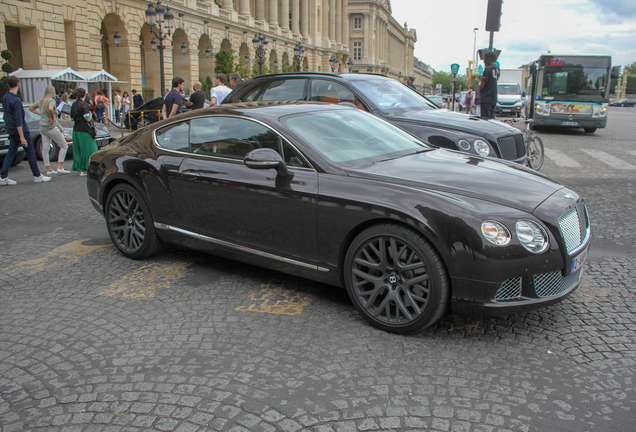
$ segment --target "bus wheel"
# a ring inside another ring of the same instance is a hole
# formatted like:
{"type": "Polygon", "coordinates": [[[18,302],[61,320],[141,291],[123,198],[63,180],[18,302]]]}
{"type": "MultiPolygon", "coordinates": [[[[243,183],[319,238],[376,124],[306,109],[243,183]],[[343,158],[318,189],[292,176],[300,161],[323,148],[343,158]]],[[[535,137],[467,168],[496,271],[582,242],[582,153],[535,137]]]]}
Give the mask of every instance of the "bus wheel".
{"type": "Polygon", "coordinates": [[[593,133],[598,129],[596,128],[584,128],[584,131],[587,133],[593,133]]]}

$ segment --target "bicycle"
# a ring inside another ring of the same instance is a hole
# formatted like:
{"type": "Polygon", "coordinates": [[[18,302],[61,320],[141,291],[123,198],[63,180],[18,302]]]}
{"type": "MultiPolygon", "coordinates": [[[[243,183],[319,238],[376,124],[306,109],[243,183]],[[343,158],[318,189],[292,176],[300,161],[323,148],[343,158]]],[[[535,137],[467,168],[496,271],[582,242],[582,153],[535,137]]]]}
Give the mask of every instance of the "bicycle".
{"type": "MultiPolygon", "coordinates": [[[[526,149],[528,166],[533,169],[538,171],[542,167],[544,160],[544,144],[540,137],[534,135],[529,126],[535,121],[532,119],[526,119],[521,117],[525,123],[525,129],[521,130],[524,134],[525,138],[524,140],[526,149]]],[[[503,122],[515,127],[516,119],[504,119],[503,122]]]]}

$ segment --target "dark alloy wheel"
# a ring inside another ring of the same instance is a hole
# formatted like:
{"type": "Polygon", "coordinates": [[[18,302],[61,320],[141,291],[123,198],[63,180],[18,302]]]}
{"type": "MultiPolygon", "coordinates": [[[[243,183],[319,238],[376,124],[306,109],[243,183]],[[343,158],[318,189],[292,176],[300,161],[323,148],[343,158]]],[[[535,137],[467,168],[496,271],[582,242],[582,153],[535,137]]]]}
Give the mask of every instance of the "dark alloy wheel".
{"type": "Polygon", "coordinates": [[[133,259],[142,259],[156,254],[161,248],[162,244],[156,232],[153,219],[144,200],[134,187],[127,184],[119,184],[110,192],[105,210],[106,221],[109,234],[113,242],[122,254],[133,259]]]}
{"type": "Polygon", "coordinates": [[[361,313],[373,326],[389,332],[406,333],[417,331],[431,325],[443,316],[447,306],[449,295],[449,283],[444,264],[436,251],[424,237],[410,229],[390,224],[383,224],[369,228],[361,233],[352,243],[345,259],[345,283],[350,299],[361,313]]]}
{"type": "Polygon", "coordinates": [[[143,118],[143,122],[141,118],[138,119],[137,124],[137,130],[141,129],[151,124],[152,122],[146,117],[147,118],[143,118]]]}

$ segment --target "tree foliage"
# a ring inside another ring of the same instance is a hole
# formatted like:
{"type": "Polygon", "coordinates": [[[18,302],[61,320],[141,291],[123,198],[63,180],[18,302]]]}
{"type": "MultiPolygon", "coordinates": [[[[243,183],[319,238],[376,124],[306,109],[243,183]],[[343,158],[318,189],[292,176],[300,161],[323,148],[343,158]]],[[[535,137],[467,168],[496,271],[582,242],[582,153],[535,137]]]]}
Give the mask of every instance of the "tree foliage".
{"type": "MultiPolygon", "coordinates": [[[[9,62],[13,57],[12,52],[7,49],[0,51],[0,56],[4,61],[1,67],[1,71],[5,72],[5,76],[0,78],[0,100],[9,90],[8,83],[7,85],[8,74],[15,70],[14,66],[9,62]]],[[[18,92],[18,96],[21,96],[20,92],[18,92]]]]}
{"type": "Polygon", "coordinates": [[[217,52],[215,56],[216,60],[215,73],[224,73],[228,78],[234,70],[234,59],[233,50],[224,50],[222,49],[217,52]]]}
{"type": "Polygon", "coordinates": [[[623,68],[628,71],[626,72],[631,75],[632,75],[636,74],[636,62],[631,63],[633,64],[627,65],[623,68]]]}
{"type": "Polygon", "coordinates": [[[239,58],[238,64],[236,68],[236,72],[240,74],[242,79],[248,79],[252,76],[250,70],[249,64],[243,59],[245,58],[239,58]]]}
{"type": "Polygon", "coordinates": [[[199,79],[202,84],[202,88],[201,90],[205,93],[206,97],[207,98],[208,98],[210,94],[210,90],[214,85],[212,80],[210,76],[209,75],[205,77],[205,79],[201,76],[200,75],[199,79]]]}
{"type": "MultiPolygon", "coordinates": [[[[436,72],[432,79],[432,86],[435,90],[437,84],[442,84],[442,91],[449,94],[452,90],[452,80],[453,76],[450,72],[446,72],[440,71],[441,72],[436,72]]],[[[458,92],[461,90],[467,90],[467,83],[465,75],[457,75],[456,90],[458,92]]]]}

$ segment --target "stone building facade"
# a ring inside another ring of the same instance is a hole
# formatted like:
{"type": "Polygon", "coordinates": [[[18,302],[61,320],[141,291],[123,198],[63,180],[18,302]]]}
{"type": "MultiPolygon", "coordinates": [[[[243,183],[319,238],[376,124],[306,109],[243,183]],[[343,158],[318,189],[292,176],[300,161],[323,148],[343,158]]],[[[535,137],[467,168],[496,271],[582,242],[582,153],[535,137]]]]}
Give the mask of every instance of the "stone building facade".
{"type": "MultiPolygon", "coordinates": [[[[399,25],[392,16],[390,0],[163,0],[162,5],[169,8],[175,16],[175,26],[164,42],[164,67],[167,87],[174,75],[185,78],[187,89],[201,77],[214,76],[215,56],[219,49],[232,49],[236,59],[243,59],[247,53],[252,62],[256,58],[251,42],[255,34],[262,33],[269,41],[265,60],[272,71],[276,66],[293,62],[295,45],[300,41],[306,49],[302,68],[312,71],[331,71],[329,60],[333,54],[338,60],[337,72],[348,72],[347,61],[353,57],[354,70],[383,72],[395,79],[413,75],[424,85],[422,74],[415,73],[413,51],[417,39],[415,30],[399,25]]],[[[153,36],[146,22],[147,0],[3,0],[0,4],[0,49],[9,49],[14,53],[13,65],[26,69],[44,69],[105,70],[122,81],[117,87],[126,90],[144,88],[149,98],[160,95],[159,50],[152,50],[153,36]],[[119,47],[115,43],[115,33],[121,36],[119,47]]]]}

